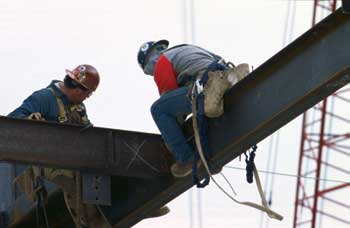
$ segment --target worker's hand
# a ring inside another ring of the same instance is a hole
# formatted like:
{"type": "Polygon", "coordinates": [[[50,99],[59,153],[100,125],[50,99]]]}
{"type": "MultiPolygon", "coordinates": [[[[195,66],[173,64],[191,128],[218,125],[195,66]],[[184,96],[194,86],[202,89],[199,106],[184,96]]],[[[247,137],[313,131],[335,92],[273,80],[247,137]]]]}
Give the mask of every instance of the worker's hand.
{"type": "Polygon", "coordinates": [[[35,120],[39,120],[41,121],[46,120],[42,117],[41,113],[37,112],[36,113],[32,113],[26,118],[28,119],[35,120]]]}

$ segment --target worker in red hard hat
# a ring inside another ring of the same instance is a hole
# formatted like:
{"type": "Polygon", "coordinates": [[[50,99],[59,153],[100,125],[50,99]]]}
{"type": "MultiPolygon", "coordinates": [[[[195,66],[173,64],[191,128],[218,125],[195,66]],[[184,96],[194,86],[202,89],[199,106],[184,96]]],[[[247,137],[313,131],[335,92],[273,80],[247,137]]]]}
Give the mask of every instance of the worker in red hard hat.
{"type": "Polygon", "coordinates": [[[75,82],[84,88],[81,90],[88,91],[91,93],[94,92],[97,88],[100,80],[99,75],[97,71],[93,66],[89,65],[80,65],[77,67],[72,71],[68,70],[66,70],[67,76],[71,78],[75,82]]]}
{"type": "Polygon", "coordinates": [[[35,92],[26,99],[24,101],[21,106],[9,114],[10,117],[23,118],[28,118],[42,119],[55,122],[87,125],[89,121],[86,114],[86,110],[83,102],[86,98],[90,97],[97,88],[99,84],[100,78],[98,71],[92,65],[82,64],[73,69],[72,71],[66,69],[66,75],[63,81],[53,80],[48,87],[35,92]]]}
{"type": "MultiPolygon", "coordinates": [[[[85,64],[80,64],[72,70],[66,70],[66,74],[63,81],[53,80],[48,87],[37,91],[24,100],[22,105],[9,114],[10,117],[34,119],[63,123],[77,124],[86,126],[90,124],[83,101],[94,93],[99,85],[100,77],[98,71],[93,66],[85,64]]],[[[44,168],[44,178],[51,181],[63,189],[66,204],[67,208],[76,224],[80,223],[82,227],[97,227],[101,228],[110,227],[108,223],[100,213],[96,206],[82,203],[80,212],[81,216],[80,222],[76,217],[77,213],[76,204],[75,173],[69,170],[57,170],[44,168]],[[59,175],[54,174],[59,172],[59,175]]],[[[30,183],[28,179],[37,171],[37,167],[28,168],[27,166],[22,168],[24,175],[17,177],[16,183],[23,189],[21,182],[30,183]]],[[[169,210],[166,206],[149,213],[146,218],[157,217],[167,214],[169,210]]],[[[33,194],[29,192],[25,194],[29,196],[33,194]]]]}
{"type": "MultiPolygon", "coordinates": [[[[86,126],[90,124],[83,101],[92,95],[96,90],[100,81],[100,77],[98,72],[95,67],[87,64],[80,64],[72,70],[67,70],[63,81],[53,80],[48,87],[36,91],[23,101],[25,102],[7,116],[11,117],[32,119],[86,126]]],[[[77,195],[76,182],[76,173],[70,170],[66,170],[23,166],[16,165],[16,170],[19,175],[15,177],[14,183],[23,190],[28,200],[33,201],[42,199],[43,189],[47,187],[43,184],[34,188],[26,188],[24,183],[32,183],[35,187],[36,179],[41,177],[56,184],[56,187],[61,188],[63,191],[67,209],[71,216],[77,227],[111,227],[100,213],[96,205],[91,205],[80,202],[80,208],[77,209],[76,199],[77,195]],[[80,218],[77,218],[76,214],[81,214],[80,218]]]]}

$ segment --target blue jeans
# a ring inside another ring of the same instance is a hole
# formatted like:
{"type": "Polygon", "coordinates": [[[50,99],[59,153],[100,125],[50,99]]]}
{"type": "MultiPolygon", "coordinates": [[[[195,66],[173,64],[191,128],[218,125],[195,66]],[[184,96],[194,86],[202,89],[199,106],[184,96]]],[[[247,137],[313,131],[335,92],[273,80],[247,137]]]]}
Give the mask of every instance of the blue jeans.
{"type": "Polygon", "coordinates": [[[158,100],[154,102],[151,108],[151,112],[154,120],[157,126],[161,133],[164,140],[170,151],[175,157],[176,160],[183,164],[187,163],[193,158],[194,150],[187,142],[178,119],[182,118],[185,115],[192,113],[192,109],[190,100],[187,95],[188,93],[188,87],[182,87],[166,93],[161,96],[158,100]]]}

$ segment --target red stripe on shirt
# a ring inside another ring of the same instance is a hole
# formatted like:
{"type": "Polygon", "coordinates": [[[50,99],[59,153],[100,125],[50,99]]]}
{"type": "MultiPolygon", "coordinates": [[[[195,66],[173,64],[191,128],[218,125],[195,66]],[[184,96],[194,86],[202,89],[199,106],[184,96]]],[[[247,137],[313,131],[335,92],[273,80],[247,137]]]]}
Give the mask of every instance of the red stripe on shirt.
{"type": "Polygon", "coordinates": [[[161,55],[158,60],[155,66],[154,79],[157,85],[160,96],[164,93],[175,89],[178,88],[176,77],[176,74],[172,64],[164,55],[161,55]]]}

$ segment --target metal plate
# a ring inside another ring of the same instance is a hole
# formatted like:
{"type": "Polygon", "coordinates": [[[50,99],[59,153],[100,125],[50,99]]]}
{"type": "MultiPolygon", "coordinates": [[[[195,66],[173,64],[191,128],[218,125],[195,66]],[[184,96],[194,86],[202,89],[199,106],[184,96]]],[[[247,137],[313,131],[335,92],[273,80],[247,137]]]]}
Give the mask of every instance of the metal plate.
{"type": "Polygon", "coordinates": [[[83,202],[88,204],[105,205],[111,205],[111,177],[109,176],[102,176],[90,174],[83,173],[82,176],[82,186],[83,198],[83,202]]]}

